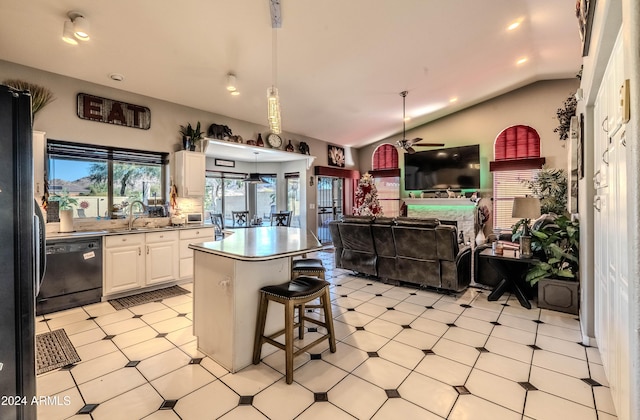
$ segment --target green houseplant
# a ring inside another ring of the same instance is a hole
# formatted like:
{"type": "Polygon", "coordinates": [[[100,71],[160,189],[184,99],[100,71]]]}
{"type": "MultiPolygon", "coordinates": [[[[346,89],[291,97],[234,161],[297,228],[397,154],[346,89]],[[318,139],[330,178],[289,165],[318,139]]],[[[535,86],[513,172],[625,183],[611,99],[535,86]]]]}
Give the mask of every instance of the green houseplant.
{"type": "Polygon", "coordinates": [[[201,123],[198,121],[194,129],[189,122],[187,126],[181,125],[179,132],[182,136],[183,143],[183,147],[186,151],[188,149],[195,152],[196,145],[204,138],[204,133],[201,129],[201,123]]]}

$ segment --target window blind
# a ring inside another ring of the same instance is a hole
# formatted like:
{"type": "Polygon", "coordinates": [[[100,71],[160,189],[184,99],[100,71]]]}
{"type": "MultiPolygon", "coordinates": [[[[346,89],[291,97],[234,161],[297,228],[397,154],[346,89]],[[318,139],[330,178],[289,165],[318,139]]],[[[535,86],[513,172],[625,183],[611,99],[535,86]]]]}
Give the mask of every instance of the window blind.
{"type": "Polygon", "coordinates": [[[47,142],[47,152],[50,157],[69,159],[77,159],[97,161],[107,161],[124,162],[151,165],[163,165],[168,163],[168,153],[154,152],[86,144],[49,139],[47,142]]]}
{"type": "Polygon", "coordinates": [[[531,191],[526,186],[522,184],[521,180],[530,180],[535,174],[539,172],[539,169],[530,169],[526,170],[502,171],[493,173],[493,223],[494,229],[510,229],[519,219],[511,217],[514,197],[522,197],[527,195],[531,195],[531,191]]]}

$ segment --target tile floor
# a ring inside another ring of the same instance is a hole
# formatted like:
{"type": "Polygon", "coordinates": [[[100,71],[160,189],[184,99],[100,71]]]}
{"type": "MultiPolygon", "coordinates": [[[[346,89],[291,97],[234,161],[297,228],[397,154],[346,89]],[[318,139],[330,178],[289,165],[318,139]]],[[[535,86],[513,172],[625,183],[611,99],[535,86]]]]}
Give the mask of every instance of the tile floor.
{"type": "MultiPolygon", "coordinates": [[[[83,361],[37,377],[37,395],[57,396],[58,404],[42,405],[38,411],[38,419],[244,419],[491,419],[593,419],[608,420],[617,418],[597,348],[580,346],[579,321],[573,316],[539,309],[525,310],[515,298],[506,296],[499,302],[487,302],[487,291],[471,288],[459,295],[445,295],[409,287],[394,287],[335,268],[327,273],[332,286],[333,308],[338,344],[336,353],[330,353],[326,341],[295,359],[294,384],[286,385],[284,378],[284,353],[265,344],[262,363],[232,375],[196,349],[196,338],[191,334],[192,302],[191,294],[117,311],[106,302],[37,317],[37,334],[64,327],[83,361]]],[[[332,252],[320,252],[326,267],[333,267],[332,252]]],[[[316,332],[310,331],[304,338],[312,341],[316,332]]]]}

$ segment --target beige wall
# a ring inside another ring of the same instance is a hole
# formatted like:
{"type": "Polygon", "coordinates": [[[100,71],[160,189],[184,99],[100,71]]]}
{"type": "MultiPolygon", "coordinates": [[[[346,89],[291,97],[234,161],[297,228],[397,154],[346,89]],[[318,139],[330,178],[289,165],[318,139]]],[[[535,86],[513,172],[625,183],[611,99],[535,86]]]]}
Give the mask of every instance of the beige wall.
{"type": "MultiPolygon", "coordinates": [[[[541,155],[545,157],[548,166],[562,168],[567,167],[567,150],[564,141],[560,141],[557,134],[552,131],[559,125],[556,116],[557,108],[562,107],[566,98],[575,92],[579,85],[579,79],[568,79],[537,82],[408,131],[406,138],[421,137],[424,141],[445,143],[445,147],[479,144],[481,157],[481,188],[485,194],[490,194],[492,187],[492,177],[489,171],[489,161],[493,159],[493,146],[495,138],[504,128],[519,124],[531,126],[539,133],[541,140],[541,155]]],[[[396,135],[359,149],[360,170],[365,171],[371,169],[372,154],[380,144],[387,143],[394,144],[402,135],[396,135]]],[[[400,167],[403,168],[403,154],[400,152],[400,167]]],[[[407,197],[402,183],[402,197],[407,197]]]]}

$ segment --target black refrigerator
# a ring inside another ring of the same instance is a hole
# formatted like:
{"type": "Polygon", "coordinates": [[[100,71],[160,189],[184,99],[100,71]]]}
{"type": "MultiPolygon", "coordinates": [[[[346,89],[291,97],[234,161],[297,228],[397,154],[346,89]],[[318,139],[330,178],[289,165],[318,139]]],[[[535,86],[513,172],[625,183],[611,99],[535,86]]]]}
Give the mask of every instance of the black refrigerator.
{"type": "Polygon", "coordinates": [[[0,419],[36,419],[38,406],[31,402],[36,393],[35,356],[35,300],[44,271],[44,222],[39,208],[34,200],[31,99],[28,92],[18,91],[0,84],[0,399],[0,419]]]}

